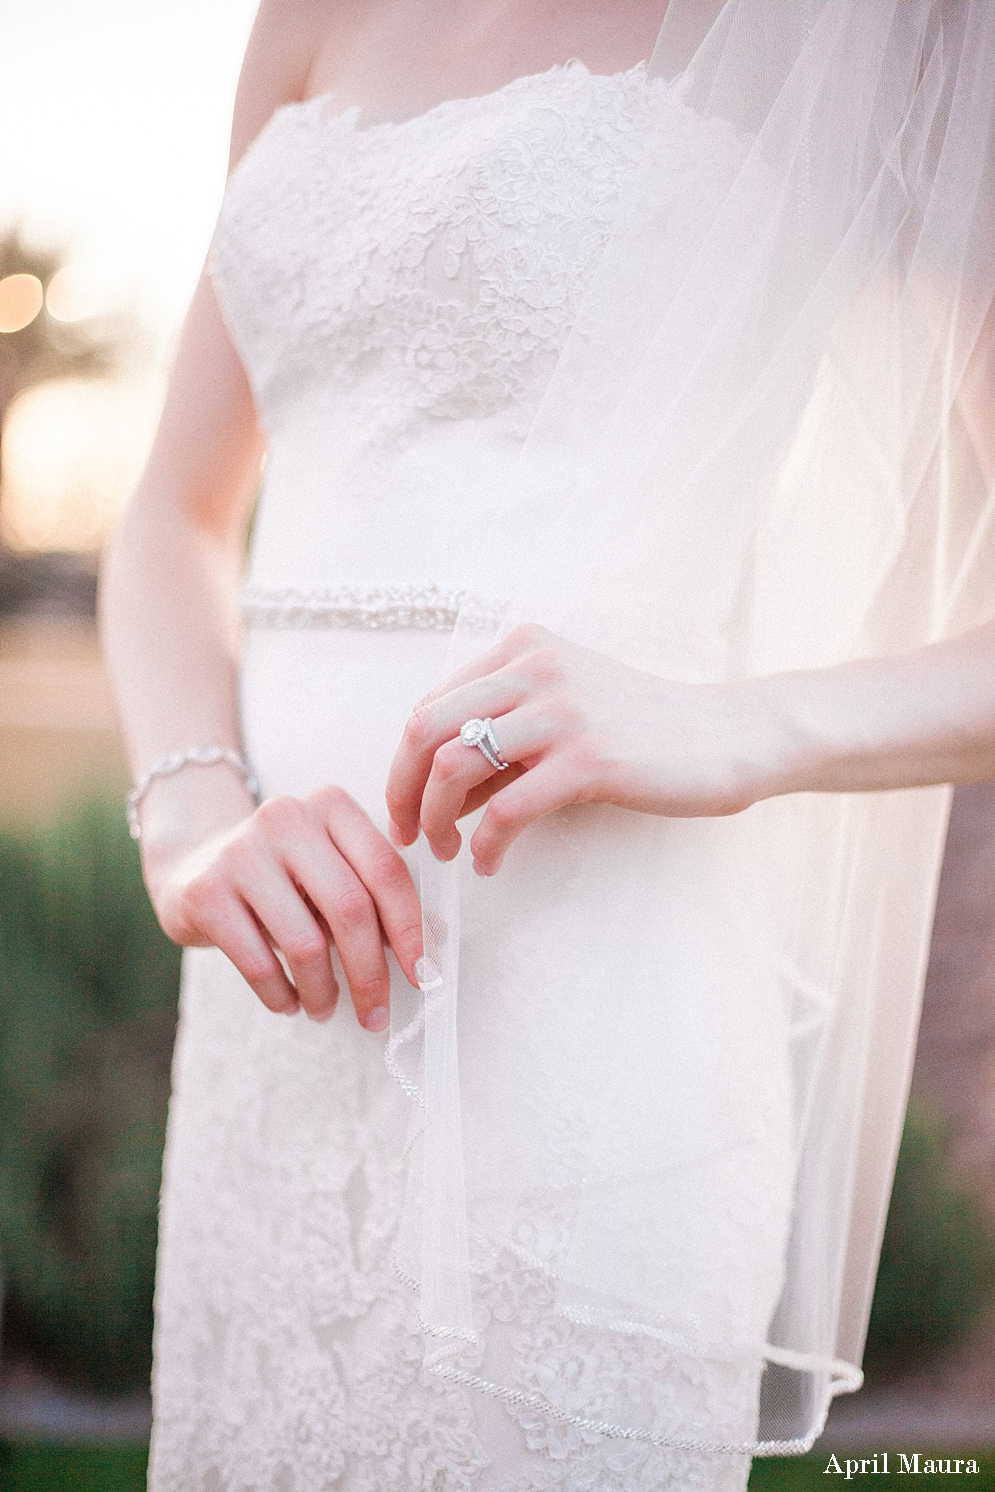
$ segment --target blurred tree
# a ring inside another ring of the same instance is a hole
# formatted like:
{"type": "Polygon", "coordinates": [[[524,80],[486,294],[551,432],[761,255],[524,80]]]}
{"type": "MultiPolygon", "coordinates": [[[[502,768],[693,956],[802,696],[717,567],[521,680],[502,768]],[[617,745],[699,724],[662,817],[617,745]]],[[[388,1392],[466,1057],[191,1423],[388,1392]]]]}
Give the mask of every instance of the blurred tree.
{"type": "MultiPolygon", "coordinates": [[[[98,376],[115,370],[121,358],[124,327],[105,318],[75,322],[58,322],[43,305],[27,324],[11,332],[0,331],[0,452],[6,412],[17,395],[38,384],[56,378],[98,376]]],[[[19,228],[11,228],[0,237],[0,282],[14,275],[33,275],[45,291],[63,263],[61,253],[30,246],[19,228]]]]}
{"type": "MultiPolygon", "coordinates": [[[[37,248],[27,241],[21,229],[13,226],[0,234],[0,295],[10,276],[33,276],[41,287],[40,304],[26,322],[7,332],[0,321],[0,517],[2,513],[2,447],[5,419],[11,403],[20,394],[41,383],[56,379],[106,376],[119,368],[127,352],[138,345],[139,329],[129,314],[104,315],[73,321],[61,321],[49,313],[44,295],[65,260],[60,251],[37,248]]],[[[92,560],[76,555],[33,556],[16,554],[6,545],[0,523],[0,615],[34,610],[89,614],[95,609],[96,577],[92,560]]]]}

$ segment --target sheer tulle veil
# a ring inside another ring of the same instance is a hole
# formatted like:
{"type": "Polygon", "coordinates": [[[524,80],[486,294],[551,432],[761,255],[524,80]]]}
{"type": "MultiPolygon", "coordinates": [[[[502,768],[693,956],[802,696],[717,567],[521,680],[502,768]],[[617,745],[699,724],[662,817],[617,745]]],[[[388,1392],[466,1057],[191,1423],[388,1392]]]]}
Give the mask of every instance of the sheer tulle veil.
{"type": "MultiPolygon", "coordinates": [[[[901,650],[952,634],[993,615],[995,576],[991,444],[981,419],[995,290],[995,8],[986,0],[672,0],[650,69],[665,103],[582,314],[560,358],[456,627],[453,668],[526,619],[646,669],[688,680],[726,680],[901,650]],[[681,140],[705,132],[714,175],[680,173],[681,140]]],[[[679,1342],[688,1354],[736,1352],[736,1330],[676,1320],[665,1280],[684,1178],[721,1158],[749,1061],[782,1044],[792,1113],[790,1226],[777,1307],[765,1330],[758,1431],[734,1447],[769,1453],[811,1446],[834,1393],[856,1388],[877,1257],[904,1109],[949,791],[935,788],[859,796],[806,794],[763,802],[733,819],[673,822],[580,808],[525,845],[554,907],[541,957],[555,971],[558,947],[591,947],[593,966],[665,904],[687,950],[679,971],[656,964],[624,988],[593,988],[523,1013],[543,1061],[524,1059],[489,1077],[501,1137],[468,1143],[459,1086],[470,1081],[458,1015],[459,873],[422,859],[427,951],[439,975],[395,1008],[387,1061],[413,1098],[409,1202],[399,1266],[419,1287],[429,1369],[459,1379],[461,1347],[487,1330],[474,1285],[486,1254],[508,1249],[555,1282],[557,1310],[604,1333],[679,1342]],[[611,905],[585,879],[589,864],[611,867],[611,905]],[[696,1041],[704,1055],[694,1093],[680,1079],[696,1041]],[[569,1139],[554,1146],[542,1124],[569,1123],[569,1139]],[[531,1096],[546,1083],[557,1095],[546,1114],[531,1096]],[[686,1047],[672,1056],[677,1005],[686,1047]]],[[[537,1393],[533,1407],[599,1434],[698,1445],[676,1417],[619,1418],[608,1385],[601,1405],[568,1413],[537,1393]]],[[[477,1384],[500,1397],[512,1392],[496,1378],[477,1384]]]]}

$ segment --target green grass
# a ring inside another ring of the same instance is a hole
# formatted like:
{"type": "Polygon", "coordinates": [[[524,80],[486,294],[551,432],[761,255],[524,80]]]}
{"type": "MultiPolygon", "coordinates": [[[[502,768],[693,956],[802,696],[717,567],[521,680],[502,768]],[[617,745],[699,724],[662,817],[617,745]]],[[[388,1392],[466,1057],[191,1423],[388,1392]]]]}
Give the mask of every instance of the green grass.
{"type": "MultiPolygon", "coordinates": [[[[974,1452],[979,1468],[979,1474],[962,1474],[956,1478],[946,1474],[924,1474],[908,1477],[897,1472],[894,1455],[890,1457],[889,1474],[854,1474],[848,1482],[845,1474],[826,1473],[829,1454],[800,1458],[755,1460],[749,1486],[750,1492],[824,1492],[828,1489],[862,1487],[874,1492],[894,1485],[896,1492],[907,1487],[912,1492],[950,1492],[950,1488],[961,1488],[965,1492],[995,1492],[995,1452],[984,1455],[974,1452]]],[[[911,1443],[905,1447],[906,1454],[920,1450],[920,1466],[931,1452],[911,1443]]],[[[845,1469],[846,1455],[838,1454],[837,1461],[845,1469]]],[[[944,1462],[950,1453],[943,1451],[944,1462]]],[[[860,1453],[850,1452],[851,1459],[860,1453]]]]}
{"type": "MultiPolygon", "coordinates": [[[[0,1445],[0,1492],[145,1492],[147,1450],[143,1445],[108,1445],[74,1446],[18,1443],[0,1445]]],[[[833,1476],[826,1482],[827,1456],[782,1459],[768,1459],[755,1462],[750,1482],[750,1492],[807,1492],[847,1485],[845,1476],[833,1476]]],[[[920,1474],[907,1484],[915,1492],[948,1492],[952,1485],[961,1486],[965,1492],[995,1492],[995,1453],[979,1456],[980,1474],[963,1477],[954,1485],[948,1476],[920,1474]]],[[[894,1479],[894,1470],[887,1476],[854,1475],[850,1484],[879,1489],[894,1479]]],[[[839,1456],[840,1465],[845,1465],[845,1457],[839,1456]]]]}
{"type": "Polygon", "coordinates": [[[0,1447],[0,1492],[144,1492],[146,1484],[147,1447],[141,1444],[111,1445],[77,1445],[18,1443],[2,1443],[0,1447]]]}

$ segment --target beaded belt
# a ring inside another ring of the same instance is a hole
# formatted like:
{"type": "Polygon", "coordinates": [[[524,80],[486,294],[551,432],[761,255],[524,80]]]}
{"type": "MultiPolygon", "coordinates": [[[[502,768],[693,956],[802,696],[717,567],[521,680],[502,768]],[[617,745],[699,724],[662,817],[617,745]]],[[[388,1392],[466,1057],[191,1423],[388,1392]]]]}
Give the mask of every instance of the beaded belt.
{"type": "Polygon", "coordinates": [[[407,584],[375,588],[341,586],[327,589],[299,590],[295,589],[277,590],[249,587],[243,589],[240,605],[245,624],[254,627],[371,630],[410,630],[452,632],[459,616],[462,625],[475,632],[495,631],[500,624],[505,608],[503,603],[472,598],[464,591],[446,590],[434,585],[407,584]]]}

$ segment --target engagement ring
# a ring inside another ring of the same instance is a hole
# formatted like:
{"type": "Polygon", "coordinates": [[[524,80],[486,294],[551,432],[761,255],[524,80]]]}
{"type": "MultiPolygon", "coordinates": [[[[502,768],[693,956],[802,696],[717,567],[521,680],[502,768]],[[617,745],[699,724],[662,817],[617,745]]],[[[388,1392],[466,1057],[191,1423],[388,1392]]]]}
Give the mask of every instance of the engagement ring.
{"type": "Polygon", "coordinates": [[[502,759],[499,745],[494,732],[492,720],[475,718],[465,722],[460,731],[460,740],[464,745],[477,748],[484,756],[492,767],[499,771],[506,770],[510,764],[502,759]]]}

